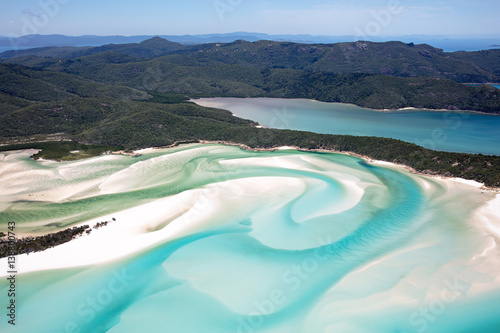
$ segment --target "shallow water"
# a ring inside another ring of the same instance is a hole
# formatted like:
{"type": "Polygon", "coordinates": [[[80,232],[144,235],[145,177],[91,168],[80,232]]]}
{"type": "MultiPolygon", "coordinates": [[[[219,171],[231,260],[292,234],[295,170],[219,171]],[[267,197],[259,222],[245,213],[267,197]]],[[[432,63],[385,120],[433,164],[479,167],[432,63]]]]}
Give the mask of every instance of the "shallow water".
{"type": "MultiPolygon", "coordinates": [[[[215,145],[191,145],[149,152],[137,158],[122,156],[105,156],[77,162],[35,162],[29,159],[30,151],[6,153],[0,159],[1,221],[16,220],[18,233],[54,231],[87,220],[91,224],[117,215],[117,222],[103,229],[124,226],[129,212],[139,211],[141,218],[129,222],[145,226],[143,233],[149,235],[168,232],[171,237],[112,261],[56,270],[42,270],[23,274],[23,262],[38,261],[37,254],[19,257],[18,294],[18,321],[15,329],[7,326],[5,318],[0,323],[1,332],[264,332],[457,332],[472,328],[492,332],[500,327],[497,309],[500,301],[498,222],[482,211],[484,203],[495,196],[452,181],[446,182],[410,174],[403,170],[368,164],[361,159],[340,154],[299,152],[292,150],[269,152],[248,152],[235,147],[215,145]],[[170,196],[177,199],[175,203],[167,201],[161,209],[166,215],[184,205],[184,210],[173,218],[154,220],[154,213],[142,208],[170,196]]],[[[1,278],[0,294],[7,294],[7,281],[1,278]]]]}
{"type": "Polygon", "coordinates": [[[382,112],[366,109],[352,105],[333,103],[326,103],[308,100],[301,100],[262,98],[250,98],[246,99],[230,98],[207,98],[193,101],[200,105],[217,107],[229,110],[239,117],[253,120],[264,126],[272,128],[300,130],[326,134],[337,134],[361,136],[373,136],[393,138],[413,143],[433,150],[500,155],[500,116],[468,112],[411,110],[382,112]]]}

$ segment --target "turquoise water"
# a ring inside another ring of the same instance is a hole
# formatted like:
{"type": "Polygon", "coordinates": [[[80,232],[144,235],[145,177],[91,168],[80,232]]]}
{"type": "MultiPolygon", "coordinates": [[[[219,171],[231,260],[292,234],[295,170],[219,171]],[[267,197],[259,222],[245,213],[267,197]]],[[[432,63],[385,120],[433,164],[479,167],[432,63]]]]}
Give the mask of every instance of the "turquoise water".
{"type": "Polygon", "coordinates": [[[239,117],[254,120],[267,127],[275,128],[301,130],[327,134],[340,134],[360,136],[373,136],[393,138],[417,144],[433,150],[500,155],[500,116],[494,116],[485,114],[447,111],[443,112],[417,110],[381,112],[365,109],[352,105],[327,103],[305,100],[291,100],[260,98],[246,99],[228,98],[196,99],[197,104],[215,106],[229,110],[239,117]]]}
{"type": "MultiPolygon", "coordinates": [[[[109,228],[124,226],[130,212],[141,211],[141,218],[130,222],[144,226],[144,236],[167,232],[171,237],[112,261],[79,267],[23,273],[23,262],[46,260],[34,254],[19,257],[18,294],[18,321],[15,329],[0,321],[1,332],[216,332],[457,332],[471,330],[493,332],[500,327],[497,306],[500,301],[500,285],[497,281],[499,248],[494,244],[499,236],[484,226],[487,221],[498,226],[498,220],[479,220],[481,206],[495,195],[407,173],[403,170],[369,164],[358,158],[339,154],[290,151],[252,152],[229,146],[197,144],[145,153],[140,157],[106,156],[75,162],[35,162],[29,159],[30,152],[3,153],[0,160],[1,221],[16,220],[18,232],[47,232],[85,221],[90,224],[114,216],[119,218],[109,228]],[[167,215],[185,204],[185,210],[171,219],[155,221],[153,212],[143,208],[165,198],[173,198],[178,201],[163,201],[161,210],[167,215]]],[[[0,281],[0,294],[5,295],[9,286],[3,277],[0,281]]]]}
{"type": "MultiPolygon", "coordinates": [[[[489,84],[490,86],[500,89],[500,85],[494,84],[489,84]]],[[[479,84],[470,84],[468,85],[475,86],[479,86],[479,84]]]]}

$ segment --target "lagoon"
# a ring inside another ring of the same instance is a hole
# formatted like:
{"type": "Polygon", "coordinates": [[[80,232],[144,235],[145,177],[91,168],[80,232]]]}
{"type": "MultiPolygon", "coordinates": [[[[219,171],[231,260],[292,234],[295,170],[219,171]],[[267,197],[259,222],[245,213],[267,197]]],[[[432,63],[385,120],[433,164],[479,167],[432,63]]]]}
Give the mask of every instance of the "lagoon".
{"type": "Polygon", "coordinates": [[[229,110],[239,117],[253,120],[264,126],[272,128],[300,130],[328,134],[340,134],[360,136],[374,136],[398,139],[409,142],[434,150],[470,153],[480,153],[490,155],[500,155],[500,116],[491,115],[474,112],[442,111],[415,110],[387,111],[382,112],[345,104],[319,102],[308,100],[294,99],[250,98],[246,99],[236,98],[202,98],[193,101],[200,105],[216,107],[229,110]]]}
{"type": "MultiPolygon", "coordinates": [[[[0,153],[0,219],[16,221],[16,233],[44,233],[77,224],[89,224],[116,219],[107,226],[70,242],[42,252],[18,256],[18,319],[16,327],[9,327],[6,320],[0,321],[0,332],[188,332],[192,333],[389,332],[456,332],[465,329],[492,332],[499,328],[500,272],[500,194],[481,191],[475,184],[420,176],[386,163],[371,163],[349,155],[289,150],[254,152],[232,146],[192,144],[174,148],[143,151],[140,157],[109,155],[73,162],[34,161],[29,158],[33,150],[0,153]]],[[[7,296],[8,282],[3,276],[0,280],[0,293],[7,296]]],[[[0,260],[0,267],[8,267],[6,258],[0,260]]]]}

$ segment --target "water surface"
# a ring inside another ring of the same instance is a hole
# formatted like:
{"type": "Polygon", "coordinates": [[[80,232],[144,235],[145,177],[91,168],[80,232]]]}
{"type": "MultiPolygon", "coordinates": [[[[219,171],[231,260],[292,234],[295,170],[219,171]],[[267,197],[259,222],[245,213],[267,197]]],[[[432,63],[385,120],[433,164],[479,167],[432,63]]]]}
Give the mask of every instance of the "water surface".
{"type": "MultiPolygon", "coordinates": [[[[126,156],[103,156],[82,161],[64,162],[35,162],[29,159],[30,151],[4,152],[0,159],[1,221],[16,220],[19,232],[55,230],[86,221],[90,224],[117,216],[109,230],[138,226],[140,231],[135,237],[122,240],[109,237],[104,245],[98,242],[99,230],[90,236],[96,246],[123,246],[124,250],[147,237],[160,235],[158,243],[110,261],[80,266],[76,262],[82,253],[68,253],[70,262],[77,267],[22,273],[35,262],[49,268],[58,257],[32,254],[19,257],[18,294],[18,323],[14,329],[0,320],[1,332],[188,332],[192,333],[275,332],[458,332],[466,329],[492,332],[500,326],[497,306],[500,300],[498,220],[489,216],[483,205],[495,196],[452,181],[446,182],[410,174],[404,170],[369,164],[361,159],[341,154],[301,152],[290,150],[271,152],[251,152],[228,146],[196,144],[146,153],[137,158],[126,156]],[[147,208],[156,203],[162,203],[153,210],[147,208]]],[[[9,286],[3,277],[0,281],[0,294],[5,295],[9,286]]]]}
{"type": "Polygon", "coordinates": [[[229,110],[239,117],[254,120],[266,127],[284,129],[302,130],[325,134],[339,134],[361,136],[374,136],[398,139],[416,144],[430,149],[444,151],[500,155],[500,116],[468,112],[435,111],[415,110],[381,112],[345,104],[319,102],[308,100],[301,100],[258,98],[241,99],[235,98],[213,98],[195,100],[199,105],[213,106],[229,110]]]}

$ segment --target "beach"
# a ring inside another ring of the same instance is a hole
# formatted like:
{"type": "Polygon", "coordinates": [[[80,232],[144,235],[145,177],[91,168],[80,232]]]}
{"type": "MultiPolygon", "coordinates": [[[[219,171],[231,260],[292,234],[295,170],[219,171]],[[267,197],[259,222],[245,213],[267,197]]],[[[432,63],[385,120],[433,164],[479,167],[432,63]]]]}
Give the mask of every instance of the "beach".
{"type": "MultiPolygon", "coordinates": [[[[469,306],[490,307],[490,298],[500,292],[500,247],[500,194],[482,190],[479,183],[464,180],[432,177],[411,173],[407,168],[381,161],[362,162],[361,158],[344,154],[319,154],[282,147],[273,151],[249,151],[219,144],[190,144],[173,148],[141,150],[141,157],[110,155],[74,162],[30,161],[28,151],[5,152],[0,158],[0,174],[6,181],[2,183],[3,214],[9,214],[21,230],[36,232],[54,228],[50,221],[57,218],[60,225],[94,225],[100,221],[110,221],[106,225],[69,242],[44,251],[17,256],[18,276],[23,278],[24,288],[41,287],[40,291],[22,298],[24,312],[37,306],[48,290],[40,284],[45,280],[61,287],[53,296],[56,301],[65,295],[64,307],[57,307],[58,312],[70,318],[81,328],[98,324],[72,312],[88,293],[99,295],[102,285],[120,273],[145,277],[126,293],[113,296],[109,305],[127,303],[127,307],[114,319],[116,332],[133,331],[142,323],[138,318],[167,306],[169,327],[182,327],[182,314],[190,303],[202,304],[205,315],[189,323],[194,332],[208,325],[207,318],[227,318],[210,326],[223,332],[236,330],[248,324],[247,316],[263,316],[262,327],[277,327],[285,333],[298,324],[313,331],[360,330],[360,320],[378,330],[388,330],[396,324],[391,320],[380,322],[377,317],[406,318],[403,326],[414,329],[423,326],[419,308],[432,306],[443,295],[448,296],[449,283],[459,286],[457,301],[446,303],[446,315],[436,316],[436,328],[452,327],[447,316],[465,311],[469,306]],[[37,220],[28,220],[34,209],[41,215],[37,220]],[[272,304],[263,313],[260,304],[272,304]],[[287,321],[280,321],[280,313],[286,313],[287,321]],[[169,302],[180,297],[176,307],[169,302]],[[34,201],[20,203],[31,197],[34,201]]],[[[37,319],[47,329],[59,329],[50,316],[37,319]]],[[[115,315],[102,312],[97,319],[115,315]]],[[[1,258],[0,265],[7,266],[7,258],[1,258]]]]}
{"type": "MultiPolygon", "coordinates": [[[[210,226],[203,226],[203,222],[197,222],[196,217],[199,213],[200,198],[211,201],[202,204],[208,207],[217,207],[217,196],[223,195],[224,191],[232,191],[236,188],[241,192],[265,192],[273,189],[277,191],[285,187],[290,191],[290,185],[296,180],[284,177],[266,177],[263,182],[237,180],[219,183],[203,188],[191,190],[135,207],[78,223],[74,226],[87,225],[92,226],[99,221],[110,221],[116,219],[105,227],[95,230],[89,235],[85,235],[65,244],[41,252],[21,255],[24,273],[40,270],[64,268],[98,264],[124,257],[143,251],[161,242],[166,242],[198,232],[210,226]]],[[[90,194],[89,189],[99,187],[99,194],[117,193],[124,190],[122,181],[99,178],[92,181],[85,181],[76,186],[70,185],[34,193],[18,195],[17,200],[46,200],[59,202],[86,192],[90,194]]],[[[334,176],[340,179],[345,187],[352,190],[341,202],[327,213],[334,214],[351,208],[359,202],[365,190],[346,174],[334,172],[334,176]]],[[[493,198],[485,198],[484,207],[478,210],[474,220],[480,220],[489,230],[499,232],[493,221],[500,221],[500,194],[493,198]]],[[[269,159],[259,158],[222,162],[229,165],[243,164],[257,166],[269,166],[276,165],[280,167],[300,169],[301,165],[292,163],[283,157],[274,157],[269,159]]],[[[431,179],[438,182],[449,191],[459,188],[469,191],[479,191],[483,184],[470,180],[432,176],[431,179]]],[[[21,178],[38,180],[51,175],[33,171],[26,173],[14,168],[3,167],[0,171],[4,175],[11,175],[3,179],[19,182],[21,178]]],[[[371,164],[400,169],[407,167],[384,161],[369,160],[371,164]]],[[[295,196],[305,189],[306,183],[294,184],[298,189],[295,196]]],[[[154,152],[159,149],[149,148],[134,153],[146,154],[154,152]]],[[[295,150],[295,147],[279,147],[272,150],[295,150]]],[[[2,155],[2,161],[9,161],[12,153],[2,155]]],[[[77,167],[90,162],[84,160],[72,164],[77,167]]],[[[102,156],[102,161],[109,161],[114,156],[102,156]]],[[[200,219],[207,219],[211,213],[204,212],[200,219]]],[[[34,153],[33,151],[24,151],[18,153],[28,155],[34,153]]],[[[428,188],[427,182],[423,179],[422,186],[428,188]]],[[[42,162],[51,165],[58,162],[44,161],[42,162]]],[[[12,188],[7,182],[3,188],[12,188]]],[[[62,167],[60,173],[64,174],[66,168],[62,167]]],[[[7,195],[15,195],[11,191],[7,195]]],[[[0,264],[7,258],[2,258],[0,264]]]]}

